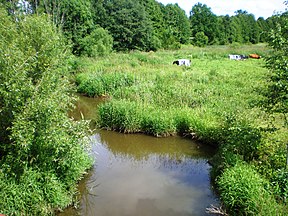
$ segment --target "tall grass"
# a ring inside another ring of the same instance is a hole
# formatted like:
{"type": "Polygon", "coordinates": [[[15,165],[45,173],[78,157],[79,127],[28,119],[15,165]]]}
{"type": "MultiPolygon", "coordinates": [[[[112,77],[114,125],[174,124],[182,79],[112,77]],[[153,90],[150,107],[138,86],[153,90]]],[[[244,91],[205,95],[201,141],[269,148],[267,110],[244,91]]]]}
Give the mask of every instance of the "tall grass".
{"type": "Polygon", "coordinates": [[[241,215],[264,215],[265,211],[274,215],[277,208],[281,209],[281,216],[283,206],[276,204],[272,193],[280,200],[284,200],[287,196],[285,182],[286,171],[282,169],[285,167],[286,145],[288,141],[287,128],[280,126],[284,123],[276,116],[271,118],[254,105],[261,99],[257,90],[263,88],[268,71],[263,60],[248,59],[244,61],[228,60],[228,54],[242,54],[257,53],[264,57],[268,55],[270,51],[264,44],[239,46],[237,43],[229,46],[216,46],[201,48],[186,46],[179,50],[173,51],[162,51],[146,53],[140,52],[121,53],[113,54],[105,58],[91,59],[85,58],[81,59],[83,67],[79,67],[77,78],[78,91],[91,95],[81,87],[87,85],[87,90],[91,87],[90,83],[97,83],[95,90],[100,92],[92,95],[108,94],[110,99],[99,107],[99,126],[127,133],[141,132],[157,136],[167,136],[175,134],[196,138],[201,141],[219,147],[219,151],[211,161],[214,165],[211,176],[218,181],[222,199],[232,216],[237,211],[241,215]],[[181,67],[171,64],[177,58],[188,58],[192,60],[192,67],[181,67]],[[272,187],[264,190],[266,183],[262,184],[264,177],[270,180],[272,187]],[[244,191],[250,187],[253,193],[247,192],[244,197],[238,196],[238,192],[244,191]],[[110,83],[114,83],[111,88],[103,88],[107,76],[110,83]],[[272,183],[273,179],[280,179],[278,183],[272,183]],[[263,206],[258,200],[266,200],[263,206]],[[224,195],[231,192],[230,197],[224,195]],[[244,165],[234,166],[239,163],[244,165]],[[282,170],[279,175],[278,169],[282,170]],[[251,168],[251,163],[255,168],[251,168]],[[232,179],[233,183],[228,182],[232,179]]]}
{"type": "Polygon", "coordinates": [[[242,163],[238,163],[233,167],[225,171],[218,181],[219,189],[220,193],[220,197],[231,215],[257,215],[261,216],[268,215],[282,216],[287,215],[287,209],[285,210],[282,206],[277,203],[274,198],[269,192],[266,188],[269,188],[269,183],[260,176],[252,167],[242,163]]]}
{"type": "MultiPolygon", "coordinates": [[[[173,134],[177,132],[183,133],[183,129],[176,117],[180,113],[186,112],[190,116],[194,116],[193,127],[189,126],[189,131],[184,133],[198,132],[198,137],[215,142],[220,142],[218,133],[224,123],[227,116],[236,115],[246,116],[249,112],[249,119],[253,121],[259,114],[257,110],[251,112],[250,106],[259,96],[254,90],[255,86],[262,86],[261,80],[268,71],[262,67],[264,63],[262,60],[232,61],[228,59],[228,55],[233,49],[228,46],[224,47],[197,48],[185,47],[181,50],[173,51],[161,51],[154,53],[133,52],[129,53],[111,54],[111,56],[97,60],[91,59],[82,59],[90,67],[85,67],[86,72],[78,74],[76,79],[78,86],[78,91],[86,94],[90,96],[98,96],[103,94],[110,95],[112,101],[117,100],[125,100],[137,103],[140,109],[145,109],[147,104],[155,110],[146,118],[146,123],[151,122],[156,125],[158,121],[164,123],[165,115],[169,115],[171,120],[167,121],[168,124],[166,134],[173,134]],[[179,67],[171,64],[175,58],[192,58],[192,67],[179,67]],[[203,57],[201,53],[206,53],[203,57]]],[[[248,54],[258,48],[248,46],[237,52],[248,54]]],[[[151,126],[147,126],[134,131],[142,131],[151,134],[158,134],[149,132],[151,126]]],[[[107,119],[108,113],[101,112],[100,118],[107,119]]],[[[260,46],[262,53],[269,51],[263,46],[260,46]]],[[[122,105],[113,103],[113,106],[117,106],[122,109],[122,105]]],[[[127,111],[130,105],[127,101],[127,111]]],[[[107,123],[103,126],[108,127],[107,123]]],[[[128,129],[130,132],[135,130],[128,129]]],[[[117,129],[121,131],[126,129],[117,129]]]]}

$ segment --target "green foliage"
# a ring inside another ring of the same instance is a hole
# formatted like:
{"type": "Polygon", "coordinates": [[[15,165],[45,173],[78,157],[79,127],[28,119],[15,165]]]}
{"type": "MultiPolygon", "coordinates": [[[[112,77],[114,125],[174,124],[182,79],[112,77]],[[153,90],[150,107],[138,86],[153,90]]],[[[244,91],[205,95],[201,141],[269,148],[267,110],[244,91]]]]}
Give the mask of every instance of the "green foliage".
{"type": "Polygon", "coordinates": [[[274,112],[282,113],[286,119],[286,122],[288,122],[286,115],[288,111],[288,66],[287,62],[288,58],[287,52],[288,44],[288,38],[287,31],[288,27],[287,22],[283,22],[288,19],[286,17],[282,17],[283,21],[281,25],[280,22],[277,26],[277,29],[271,31],[269,41],[269,46],[273,49],[273,53],[266,59],[267,67],[270,69],[271,73],[267,80],[267,87],[262,94],[265,96],[265,100],[262,102],[263,106],[267,111],[274,112]]]}
{"type": "Polygon", "coordinates": [[[288,173],[287,169],[281,169],[277,170],[271,180],[272,185],[275,191],[276,197],[279,200],[285,203],[287,203],[288,195],[288,173]]]}
{"type": "Polygon", "coordinates": [[[148,50],[155,49],[157,45],[157,35],[153,31],[152,23],[148,19],[144,8],[142,4],[137,1],[128,0],[119,0],[107,1],[105,0],[100,2],[94,3],[96,9],[102,11],[101,15],[96,20],[97,24],[104,28],[108,30],[113,37],[114,43],[114,49],[118,51],[135,50],[133,49],[144,50],[148,50]]]}
{"type": "Polygon", "coordinates": [[[200,3],[198,3],[193,6],[191,11],[190,12],[190,17],[189,17],[192,30],[192,37],[196,37],[196,33],[203,32],[208,38],[208,43],[211,44],[216,40],[218,28],[217,30],[217,17],[216,15],[212,13],[211,8],[210,9],[207,5],[203,5],[200,3]]]}
{"type": "Polygon", "coordinates": [[[205,32],[197,32],[193,41],[193,43],[195,46],[202,47],[206,46],[208,43],[208,37],[203,33],[205,32]]]}
{"type": "Polygon", "coordinates": [[[80,45],[82,50],[81,55],[92,57],[103,56],[109,54],[112,50],[113,43],[113,39],[112,36],[110,36],[108,32],[102,28],[96,28],[88,35],[84,37],[81,41],[80,45]]]}
{"type": "MultiPolygon", "coordinates": [[[[198,3],[193,6],[188,18],[183,9],[176,3],[164,5],[155,0],[138,0],[134,1],[114,0],[110,1],[106,0],[93,0],[89,1],[81,0],[48,0],[44,1],[31,1],[23,7],[19,6],[18,1],[2,1],[11,16],[16,16],[27,14],[48,14],[54,24],[62,29],[67,39],[72,42],[73,53],[77,55],[90,55],[92,48],[95,44],[102,44],[102,42],[95,42],[94,31],[101,27],[108,31],[113,38],[113,48],[117,51],[139,50],[148,51],[152,50],[155,51],[161,48],[170,49],[179,49],[180,45],[191,43],[190,39],[195,37],[198,32],[203,32],[208,38],[208,44],[227,44],[235,42],[241,43],[254,44],[261,42],[268,42],[267,32],[274,28],[279,20],[277,16],[270,17],[265,20],[261,17],[256,21],[254,15],[242,10],[237,10],[234,16],[216,16],[208,6],[204,4],[198,3]]],[[[97,50],[107,46],[98,46],[97,50]]]]}
{"type": "Polygon", "coordinates": [[[245,161],[250,161],[258,158],[258,150],[262,143],[260,142],[262,141],[261,130],[251,125],[244,120],[244,121],[239,118],[239,116],[236,120],[234,115],[231,119],[230,115],[226,120],[224,128],[223,134],[225,145],[226,150],[235,154],[241,155],[245,161]]]}
{"type": "Polygon", "coordinates": [[[276,202],[273,197],[267,190],[268,182],[263,179],[252,167],[244,163],[238,163],[233,167],[224,171],[224,172],[217,181],[217,184],[219,189],[221,201],[223,202],[228,211],[230,215],[285,215],[284,210],[276,202]]]}
{"type": "Polygon", "coordinates": [[[164,30],[162,37],[162,42],[163,40],[162,44],[163,48],[168,49],[176,50],[181,48],[181,44],[178,42],[177,41],[175,37],[172,29],[170,28],[166,28],[168,29],[164,30]]]}
{"type": "MultiPolygon", "coordinates": [[[[185,44],[189,43],[190,34],[190,25],[188,17],[186,15],[184,10],[179,7],[177,3],[175,4],[168,4],[162,9],[164,15],[165,25],[170,28],[171,31],[173,36],[178,43],[185,44]]],[[[163,41],[164,41],[165,44],[165,38],[163,41]]]]}
{"type": "Polygon", "coordinates": [[[65,187],[59,179],[55,175],[54,173],[45,173],[40,170],[27,169],[19,179],[17,180],[4,174],[10,171],[7,166],[7,169],[3,168],[0,171],[0,189],[2,192],[2,196],[0,201],[1,211],[2,214],[11,215],[52,215],[55,208],[65,208],[72,198],[73,193],[67,191],[65,187]]]}
{"type": "Polygon", "coordinates": [[[66,116],[68,111],[72,106],[75,99],[72,95],[73,89],[68,80],[70,55],[62,35],[46,16],[26,16],[24,20],[13,21],[1,8],[0,13],[0,114],[0,151],[1,155],[0,162],[0,187],[3,198],[0,202],[1,213],[9,215],[44,215],[52,212],[56,208],[63,208],[71,203],[76,183],[92,164],[87,152],[88,142],[87,138],[89,125],[85,122],[74,122],[66,116]]]}

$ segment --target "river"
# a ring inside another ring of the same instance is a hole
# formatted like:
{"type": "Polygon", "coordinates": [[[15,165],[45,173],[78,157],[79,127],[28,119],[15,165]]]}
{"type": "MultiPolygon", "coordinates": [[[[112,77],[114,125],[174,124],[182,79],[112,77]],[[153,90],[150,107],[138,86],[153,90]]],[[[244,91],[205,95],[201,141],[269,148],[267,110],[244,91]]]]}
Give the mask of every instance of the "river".
{"type": "MultiPolygon", "coordinates": [[[[219,205],[219,201],[211,188],[209,173],[210,165],[206,162],[215,152],[214,148],[194,142],[190,139],[178,137],[157,138],[141,134],[123,134],[115,132],[102,130],[97,130],[91,137],[92,151],[92,155],[95,159],[95,164],[87,176],[79,184],[78,188],[80,192],[79,197],[79,205],[78,209],[70,207],[58,216],[84,215],[82,216],[197,216],[208,215],[205,211],[211,204],[215,205],[219,205]]],[[[81,96],[74,114],[75,119],[79,119],[81,115],[78,113],[81,111],[86,119],[94,118],[96,114],[95,109],[100,100],[87,98],[81,96]]]]}

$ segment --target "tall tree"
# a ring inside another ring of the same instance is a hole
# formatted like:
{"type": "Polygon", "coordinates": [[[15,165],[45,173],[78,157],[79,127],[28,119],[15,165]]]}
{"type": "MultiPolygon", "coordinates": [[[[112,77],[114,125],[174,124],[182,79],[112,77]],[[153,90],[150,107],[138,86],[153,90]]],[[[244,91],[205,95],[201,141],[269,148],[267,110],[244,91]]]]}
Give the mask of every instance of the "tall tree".
{"type": "Polygon", "coordinates": [[[259,42],[261,42],[262,43],[267,41],[268,37],[268,33],[270,29],[267,22],[263,17],[259,17],[257,20],[257,24],[259,29],[259,42]]]}
{"type": "Polygon", "coordinates": [[[217,37],[219,41],[219,44],[223,45],[226,44],[231,43],[231,18],[227,15],[225,16],[219,16],[218,19],[218,33],[219,33],[217,37]]]}
{"type": "Polygon", "coordinates": [[[192,37],[196,37],[194,36],[199,32],[204,32],[204,33],[208,38],[208,42],[209,44],[213,44],[217,38],[218,31],[217,26],[218,28],[217,21],[217,17],[206,4],[205,4],[198,3],[193,6],[191,11],[190,12],[190,17],[189,17],[192,30],[192,37]]]}
{"type": "Polygon", "coordinates": [[[97,1],[103,5],[99,6],[99,4],[96,9],[101,11],[101,17],[97,20],[97,24],[106,29],[110,32],[113,37],[114,41],[114,49],[119,51],[124,50],[131,50],[135,49],[144,50],[149,50],[150,41],[154,38],[150,36],[153,35],[153,28],[147,16],[144,6],[137,1],[127,0],[105,0],[101,1],[97,1]]]}
{"type": "Polygon", "coordinates": [[[188,17],[186,15],[184,10],[180,8],[178,4],[174,4],[170,4],[166,5],[163,12],[166,25],[170,27],[172,31],[172,33],[177,42],[182,43],[180,44],[185,44],[189,43],[190,34],[190,25],[188,17]]]}
{"type": "Polygon", "coordinates": [[[240,10],[238,10],[234,13],[236,14],[235,17],[236,18],[238,19],[238,25],[240,30],[241,28],[242,42],[243,43],[254,43],[254,44],[259,42],[259,37],[260,31],[256,23],[256,22],[255,18],[253,14],[250,14],[246,11],[240,10]]]}
{"type": "Polygon", "coordinates": [[[268,43],[271,48],[273,48],[273,52],[266,60],[268,69],[270,69],[271,73],[268,79],[267,88],[264,95],[266,99],[263,104],[266,110],[273,112],[281,113],[285,118],[286,122],[286,126],[288,126],[288,119],[287,115],[288,111],[288,23],[288,18],[285,14],[278,18],[280,22],[277,24],[275,29],[271,30],[269,37],[268,43]]]}
{"type": "Polygon", "coordinates": [[[164,16],[161,9],[162,4],[154,0],[139,0],[139,2],[143,5],[147,15],[147,17],[152,26],[153,30],[152,37],[154,37],[154,38],[151,42],[153,43],[151,47],[152,50],[155,50],[161,47],[162,47],[162,43],[161,38],[162,40],[165,29],[164,16]]]}

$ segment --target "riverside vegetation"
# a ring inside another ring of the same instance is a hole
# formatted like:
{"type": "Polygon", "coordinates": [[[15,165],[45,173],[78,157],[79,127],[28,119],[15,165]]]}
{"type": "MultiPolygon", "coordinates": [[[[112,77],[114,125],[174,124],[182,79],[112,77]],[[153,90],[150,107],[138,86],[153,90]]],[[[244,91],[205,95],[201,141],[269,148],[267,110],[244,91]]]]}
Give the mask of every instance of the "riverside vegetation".
{"type": "Polygon", "coordinates": [[[74,123],[67,115],[75,100],[71,74],[76,71],[75,76],[78,91],[92,97],[103,96],[108,100],[96,110],[100,115],[99,126],[127,133],[141,132],[156,136],[167,136],[177,134],[194,138],[218,148],[218,152],[211,161],[213,168],[211,174],[227,212],[232,215],[287,215],[288,175],[286,164],[287,122],[287,37],[287,12],[264,19],[260,17],[256,22],[254,15],[240,9],[235,16],[215,16],[207,5],[199,3],[192,7],[189,19],[177,4],[161,4],[154,0],[100,0],[26,1],[4,1],[0,1],[0,189],[1,193],[0,212],[9,215],[47,215],[72,204],[77,182],[92,163],[88,153],[88,124],[82,121],[74,123]],[[267,58],[259,60],[228,61],[227,54],[240,54],[257,53],[267,58]],[[192,60],[191,68],[172,66],[173,59],[186,57],[192,60]],[[256,45],[260,42],[269,43],[272,53],[263,45],[256,45]],[[190,43],[196,46],[221,45],[204,48],[190,47],[190,43]],[[160,49],[180,49],[176,51],[164,51],[160,49]],[[114,51],[124,51],[127,53],[110,53],[114,51]],[[153,51],[158,52],[143,52],[130,50],[153,51]],[[267,64],[269,70],[263,67],[267,64]],[[87,56],[95,58],[82,58],[87,56]]]}
{"type": "Polygon", "coordinates": [[[228,54],[235,53],[245,54],[257,53],[265,58],[271,52],[265,44],[240,46],[236,44],[228,46],[212,46],[205,48],[186,46],[179,50],[169,51],[145,52],[133,51],[129,53],[113,53],[105,57],[93,58],[79,58],[76,63],[78,70],[76,77],[77,91],[91,97],[106,97],[105,103],[95,110],[99,115],[98,123],[100,127],[127,133],[135,133],[139,132],[160,137],[178,134],[196,139],[207,144],[213,145],[218,148],[218,152],[211,160],[213,167],[211,174],[227,212],[232,215],[287,215],[286,203],[288,187],[287,182],[287,172],[285,171],[287,134],[283,119],[276,115],[270,116],[257,106],[263,97],[259,92],[265,87],[265,81],[269,73],[265,66],[265,60],[250,59],[243,61],[228,60],[228,54]],[[181,67],[172,65],[173,60],[186,57],[192,60],[192,67],[181,67]]]}
{"type": "Polygon", "coordinates": [[[61,33],[55,27],[47,16],[40,16],[18,17],[16,23],[13,17],[7,15],[6,11],[0,8],[0,190],[1,194],[0,203],[0,213],[7,215],[49,215],[58,209],[62,209],[73,203],[75,197],[77,182],[85,172],[93,164],[88,155],[88,123],[80,121],[76,122],[69,119],[67,113],[71,108],[76,98],[73,95],[74,90],[68,79],[71,69],[69,65],[72,56],[61,33]]]}

